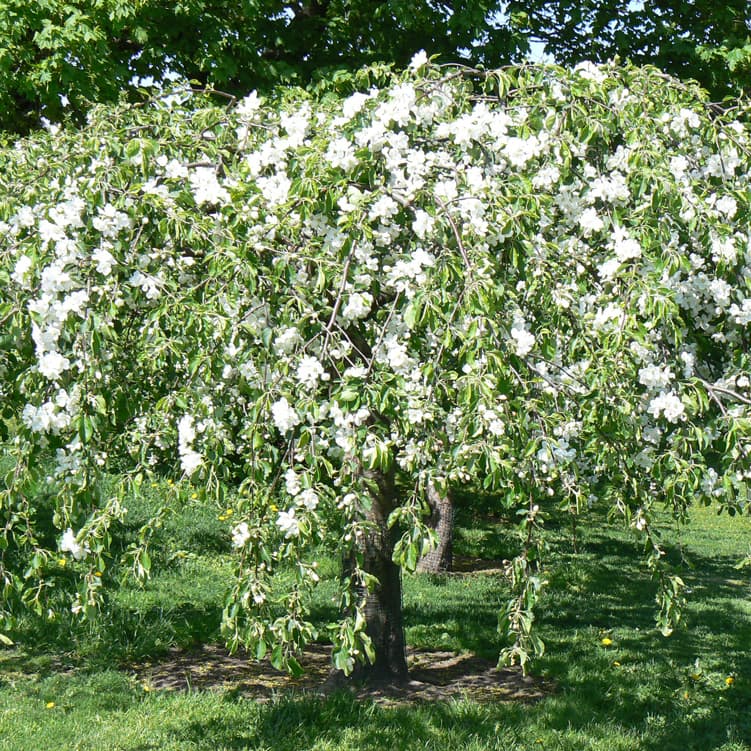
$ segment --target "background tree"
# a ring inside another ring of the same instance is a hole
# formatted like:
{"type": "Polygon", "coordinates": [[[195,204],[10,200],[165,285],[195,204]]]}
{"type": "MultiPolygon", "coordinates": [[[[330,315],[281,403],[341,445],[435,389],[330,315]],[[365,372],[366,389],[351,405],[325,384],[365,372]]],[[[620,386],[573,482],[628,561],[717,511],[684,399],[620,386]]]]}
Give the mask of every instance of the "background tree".
{"type": "Polygon", "coordinates": [[[292,2],[277,0],[189,0],[172,4],[151,0],[44,0],[32,3],[25,0],[11,0],[0,7],[0,128],[18,132],[38,125],[40,113],[56,122],[66,110],[81,113],[88,102],[115,101],[122,90],[133,90],[133,76],[161,79],[167,71],[241,96],[253,89],[267,89],[281,83],[305,84],[339,69],[353,70],[373,61],[387,61],[403,67],[421,47],[445,56],[446,60],[507,61],[524,45],[496,15],[497,0],[484,0],[455,7],[453,2],[303,0],[292,2]],[[61,95],[70,102],[62,106],[61,95]]]}
{"type": "Polygon", "coordinates": [[[442,63],[459,62],[490,67],[522,60],[534,39],[544,42],[547,53],[562,64],[574,64],[586,60],[603,62],[616,55],[639,64],[654,64],[677,77],[696,79],[717,98],[746,87],[751,56],[749,6],[744,0],[725,3],[661,1],[639,5],[623,0],[592,0],[582,3],[567,0],[503,3],[491,0],[468,3],[440,2],[309,0],[286,2],[279,0],[185,0],[171,4],[152,0],[10,0],[0,5],[0,129],[19,133],[38,126],[40,115],[57,122],[66,112],[80,118],[90,102],[115,101],[123,91],[134,93],[133,78],[161,80],[168,72],[241,96],[254,89],[267,90],[278,84],[307,84],[377,61],[404,67],[419,48],[440,56],[442,63]]]}
{"type": "Polygon", "coordinates": [[[640,64],[654,65],[676,77],[697,80],[716,98],[749,90],[749,73],[751,69],[751,6],[744,0],[717,3],[705,0],[658,0],[646,2],[627,0],[590,0],[572,2],[568,0],[521,2],[511,0],[507,10],[515,20],[518,28],[529,40],[543,43],[547,52],[559,63],[569,65],[587,60],[604,62],[615,56],[640,64]]]}

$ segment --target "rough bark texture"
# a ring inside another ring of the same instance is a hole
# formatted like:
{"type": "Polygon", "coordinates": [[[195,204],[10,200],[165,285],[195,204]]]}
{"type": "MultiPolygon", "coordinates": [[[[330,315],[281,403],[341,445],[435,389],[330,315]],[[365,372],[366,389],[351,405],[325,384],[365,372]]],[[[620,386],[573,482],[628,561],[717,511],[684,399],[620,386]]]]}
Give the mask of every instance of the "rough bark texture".
{"type": "Polygon", "coordinates": [[[428,525],[438,535],[438,543],[436,548],[418,562],[417,570],[421,572],[436,573],[452,570],[454,522],[454,511],[453,500],[449,491],[443,494],[438,491],[433,484],[429,485],[427,495],[427,501],[431,511],[431,515],[428,521],[428,525]]]}
{"type": "Polygon", "coordinates": [[[395,531],[387,528],[387,519],[394,507],[396,492],[393,474],[374,473],[371,477],[377,485],[379,491],[373,493],[372,507],[367,513],[368,520],[374,526],[363,542],[362,552],[364,570],[378,578],[379,585],[367,595],[365,610],[366,631],[373,643],[376,659],[374,664],[357,665],[353,674],[354,680],[375,683],[402,683],[408,680],[406,649],[402,616],[402,594],[401,569],[391,560],[396,540],[395,531]]]}

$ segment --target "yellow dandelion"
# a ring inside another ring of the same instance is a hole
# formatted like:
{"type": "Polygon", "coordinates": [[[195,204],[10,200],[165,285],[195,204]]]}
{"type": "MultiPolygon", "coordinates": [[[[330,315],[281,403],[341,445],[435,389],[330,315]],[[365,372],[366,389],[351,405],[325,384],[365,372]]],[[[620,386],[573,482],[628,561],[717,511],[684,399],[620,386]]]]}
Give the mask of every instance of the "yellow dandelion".
{"type": "Polygon", "coordinates": [[[103,574],[102,573],[101,571],[96,571],[94,575],[96,577],[101,578],[103,574]]]}
{"type": "Polygon", "coordinates": [[[195,499],[194,500],[198,498],[198,494],[194,492],[191,496],[191,499],[195,499]]]}
{"type": "Polygon", "coordinates": [[[53,709],[56,705],[54,701],[50,701],[46,703],[46,708],[49,709],[53,709]]]}
{"type": "Polygon", "coordinates": [[[696,673],[690,675],[691,680],[696,681],[700,680],[702,674],[696,673]]]}
{"type": "Polygon", "coordinates": [[[152,689],[151,688],[148,684],[143,684],[143,688],[144,692],[151,692],[152,689]]]}
{"type": "Polygon", "coordinates": [[[612,663],[614,667],[620,667],[621,665],[621,663],[620,662],[616,660],[617,661],[613,661],[613,663],[612,663]]]}
{"type": "Polygon", "coordinates": [[[611,646],[613,643],[612,639],[609,638],[609,637],[605,637],[601,639],[601,644],[606,647],[611,646]]]}
{"type": "Polygon", "coordinates": [[[734,682],[734,677],[732,676],[727,676],[725,679],[725,683],[727,686],[731,686],[734,682]]]}
{"type": "Polygon", "coordinates": [[[62,558],[58,560],[58,564],[62,567],[65,567],[67,564],[67,560],[64,558],[62,558]]]}

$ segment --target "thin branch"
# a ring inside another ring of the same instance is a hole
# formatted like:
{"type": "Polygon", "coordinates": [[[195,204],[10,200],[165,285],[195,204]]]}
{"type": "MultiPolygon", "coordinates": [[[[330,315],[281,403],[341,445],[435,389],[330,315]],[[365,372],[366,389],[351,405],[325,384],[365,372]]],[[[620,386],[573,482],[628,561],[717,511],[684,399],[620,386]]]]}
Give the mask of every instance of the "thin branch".
{"type": "Polygon", "coordinates": [[[471,275],[471,266],[469,258],[461,238],[461,235],[455,222],[449,212],[447,204],[436,195],[435,199],[445,213],[445,215],[451,227],[459,248],[460,252],[468,270],[471,275]]]}
{"type": "Polygon", "coordinates": [[[375,345],[372,349],[372,354],[364,380],[367,381],[374,366],[376,360],[376,356],[385,337],[386,331],[396,311],[397,306],[401,297],[401,293],[398,293],[394,299],[390,312],[384,324],[379,333],[379,337],[375,345]]]}
{"type": "Polygon", "coordinates": [[[714,392],[728,396],[746,405],[751,405],[751,399],[737,392],[727,388],[714,385],[702,379],[697,379],[707,390],[712,398],[719,403],[718,398],[714,392]]]}
{"type": "Polygon", "coordinates": [[[329,342],[333,333],[333,328],[342,301],[342,297],[346,286],[348,273],[354,253],[354,243],[352,248],[346,259],[342,272],[342,280],[340,286],[329,321],[325,328],[326,334],[322,350],[322,357],[327,355],[329,342]]]}

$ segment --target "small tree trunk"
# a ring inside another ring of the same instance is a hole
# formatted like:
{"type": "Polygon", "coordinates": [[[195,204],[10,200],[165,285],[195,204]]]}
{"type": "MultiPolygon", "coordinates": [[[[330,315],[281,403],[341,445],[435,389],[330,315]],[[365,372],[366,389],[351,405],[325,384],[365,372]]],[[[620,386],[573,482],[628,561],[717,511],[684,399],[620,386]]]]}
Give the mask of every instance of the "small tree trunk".
{"type": "Polygon", "coordinates": [[[438,545],[418,562],[417,570],[421,572],[434,573],[446,572],[452,570],[454,523],[454,512],[453,501],[449,491],[442,495],[432,483],[428,486],[427,499],[431,514],[427,525],[438,535],[438,545]]]}
{"type": "Polygon", "coordinates": [[[377,483],[378,493],[373,492],[372,507],[367,513],[367,520],[372,524],[372,528],[362,541],[363,569],[378,579],[378,584],[373,591],[366,594],[365,610],[366,632],[372,641],[375,652],[375,664],[356,664],[352,679],[368,682],[404,683],[409,679],[408,672],[402,614],[402,593],[401,570],[392,560],[396,539],[395,530],[387,528],[388,516],[394,508],[396,500],[396,491],[393,473],[373,473],[369,476],[377,483]]]}

